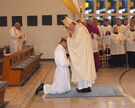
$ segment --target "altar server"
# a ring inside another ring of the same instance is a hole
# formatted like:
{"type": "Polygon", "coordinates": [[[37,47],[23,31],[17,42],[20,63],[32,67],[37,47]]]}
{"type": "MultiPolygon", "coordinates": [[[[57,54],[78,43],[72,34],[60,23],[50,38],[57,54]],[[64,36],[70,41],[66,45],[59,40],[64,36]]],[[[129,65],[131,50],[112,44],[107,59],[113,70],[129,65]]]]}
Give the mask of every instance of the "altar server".
{"type": "Polygon", "coordinates": [[[134,23],[131,23],[130,25],[130,29],[127,31],[126,36],[126,48],[128,55],[128,63],[129,67],[135,67],[135,28],[134,23]]]}
{"type": "Polygon", "coordinates": [[[114,67],[123,67],[126,63],[126,57],[125,53],[126,55],[125,44],[125,36],[121,33],[118,31],[118,27],[116,26],[113,27],[113,32],[115,32],[111,35],[110,39],[111,45],[110,43],[111,57],[111,65],[114,67]]]}

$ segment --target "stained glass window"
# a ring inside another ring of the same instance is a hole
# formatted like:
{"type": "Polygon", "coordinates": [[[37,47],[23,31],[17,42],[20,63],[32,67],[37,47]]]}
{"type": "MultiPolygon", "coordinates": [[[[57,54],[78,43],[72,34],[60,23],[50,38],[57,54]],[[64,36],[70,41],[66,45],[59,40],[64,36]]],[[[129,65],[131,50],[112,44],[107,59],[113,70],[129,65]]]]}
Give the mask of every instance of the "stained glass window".
{"type": "Polygon", "coordinates": [[[130,13],[135,13],[135,0],[130,0],[130,13]]]}
{"type": "Polygon", "coordinates": [[[96,3],[97,7],[96,12],[97,14],[104,13],[105,13],[105,0],[96,0],[96,3]]]}
{"type": "Polygon", "coordinates": [[[128,9],[127,6],[128,8],[128,4],[127,0],[119,0],[119,13],[127,13],[128,9]]]}
{"type": "Polygon", "coordinates": [[[110,13],[116,13],[116,0],[108,0],[107,5],[108,9],[107,12],[110,13]]]}
{"type": "Polygon", "coordinates": [[[85,11],[86,9],[85,14],[90,14],[94,13],[94,0],[85,0],[85,11]]]}

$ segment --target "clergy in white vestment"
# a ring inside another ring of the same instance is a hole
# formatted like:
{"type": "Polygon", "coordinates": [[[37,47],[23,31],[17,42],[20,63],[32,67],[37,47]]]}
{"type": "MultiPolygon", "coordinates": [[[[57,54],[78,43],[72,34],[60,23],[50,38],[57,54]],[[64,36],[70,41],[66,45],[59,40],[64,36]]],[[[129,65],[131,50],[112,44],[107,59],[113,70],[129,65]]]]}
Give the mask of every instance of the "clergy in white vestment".
{"type": "Polygon", "coordinates": [[[122,33],[125,37],[126,29],[124,25],[123,25],[120,18],[117,18],[116,25],[114,25],[118,27],[119,34],[120,33],[122,33]]]}
{"type": "Polygon", "coordinates": [[[118,31],[118,27],[116,26],[113,27],[113,32],[115,32],[111,35],[110,39],[111,45],[110,43],[111,57],[111,65],[114,67],[123,67],[125,65],[126,61],[126,57],[125,53],[126,55],[125,42],[125,36],[121,33],[118,31]]]}
{"type": "Polygon", "coordinates": [[[104,24],[105,25],[101,26],[102,35],[101,33],[102,40],[102,44],[106,44],[108,47],[108,48],[105,52],[106,54],[108,49],[108,54],[110,54],[110,37],[112,33],[112,27],[113,26],[109,25],[109,20],[107,19],[104,20],[104,24]]]}
{"type": "Polygon", "coordinates": [[[36,90],[35,93],[37,96],[38,92],[39,92],[43,90],[45,94],[57,94],[69,92],[71,87],[70,86],[70,75],[69,68],[70,64],[70,60],[69,56],[67,59],[65,48],[67,48],[67,40],[63,38],[62,38],[60,43],[56,48],[54,54],[54,56],[56,67],[54,78],[53,84],[51,85],[42,83],[36,90]]]}
{"type": "Polygon", "coordinates": [[[132,23],[130,24],[130,28],[131,29],[127,30],[126,35],[126,48],[128,56],[128,66],[131,67],[135,67],[135,27],[134,23],[132,23]]]}
{"type": "Polygon", "coordinates": [[[17,22],[13,25],[15,26],[11,28],[10,33],[10,52],[13,53],[17,51],[22,49],[22,36],[20,30],[21,30],[21,26],[20,23],[17,22]]]}
{"type": "Polygon", "coordinates": [[[63,20],[63,22],[67,28],[68,26],[69,31],[72,32],[72,36],[67,38],[67,42],[69,53],[71,60],[71,64],[72,78],[72,82],[77,83],[77,89],[75,89],[79,92],[91,92],[91,88],[95,81],[97,76],[96,75],[94,59],[93,54],[92,44],[91,40],[90,35],[87,29],[84,25],[73,22],[74,21],[67,17],[63,20]]]}
{"type": "MultiPolygon", "coordinates": [[[[95,35],[96,34],[96,36],[99,36],[100,39],[100,32],[97,26],[97,24],[98,23],[97,20],[95,20],[95,24],[93,24],[93,18],[91,17],[88,18],[88,22],[86,26],[87,29],[90,34],[90,39],[92,35],[95,35]],[[96,25],[95,24],[96,24],[96,25]]],[[[93,54],[94,54],[94,62],[95,62],[95,67],[97,72],[99,68],[99,61],[98,61],[98,49],[97,52],[94,49],[93,54]]],[[[97,46],[97,41],[94,46],[97,46]]],[[[99,39],[98,40],[99,40],[99,39]]],[[[94,43],[93,43],[94,44],[94,43]]]]}

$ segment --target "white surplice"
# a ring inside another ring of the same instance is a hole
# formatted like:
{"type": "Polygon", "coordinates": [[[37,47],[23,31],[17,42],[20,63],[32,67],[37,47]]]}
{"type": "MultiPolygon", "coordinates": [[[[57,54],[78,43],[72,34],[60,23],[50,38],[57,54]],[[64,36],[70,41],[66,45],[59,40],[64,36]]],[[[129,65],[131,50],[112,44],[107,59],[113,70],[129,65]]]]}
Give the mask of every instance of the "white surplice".
{"type": "Polygon", "coordinates": [[[126,33],[126,50],[128,51],[135,52],[135,41],[132,40],[135,38],[135,31],[131,31],[130,28],[126,33]]]}
{"type": "Polygon", "coordinates": [[[117,33],[119,34],[112,34],[110,38],[110,43],[111,41],[110,47],[111,51],[111,55],[115,55],[124,54],[126,53],[125,46],[125,36],[121,33],[117,33]]]}
{"type": "Polygon", "coordinates": [[[12,27],[10,31],[10,52],[13,53],[17,51],[22,49],[22,40],[18,38],[22,35],[21,34],[20,30],[19,30],[14,27],[12,27]]]}
{"type": "Polygon", "coordinates": [[[109,24],[108,26],[101,26],[102,34],[101,33],[102,38],[102,42],[103,44],[107,44],[109,49],[110,47],[110,37],[112,33],[112,28],[109,24]],[[108,34],[107,33],[108,30],[110,33],[110,35],[108,34]]]}
{"type": "Polygon", "coordinates": [[[54,55],[56,66],[55,74],[53,84],[51,85],[45,84],[44,87],[44,93],[47,94],[53,94],[62,93],[69,92],[71,88],[70,85],[70,75],[69,70],[70,62],[67,58],[65,49],[59,44],[56,49],[54,55]]]}
{"type": "Polygon", "coordinates": [[[94,32],[93,37],[91,36],[92,43],[93,53],[95,53],[99,51],[98,48],[98,40],[101,38],[96,34],[94,32]]]}

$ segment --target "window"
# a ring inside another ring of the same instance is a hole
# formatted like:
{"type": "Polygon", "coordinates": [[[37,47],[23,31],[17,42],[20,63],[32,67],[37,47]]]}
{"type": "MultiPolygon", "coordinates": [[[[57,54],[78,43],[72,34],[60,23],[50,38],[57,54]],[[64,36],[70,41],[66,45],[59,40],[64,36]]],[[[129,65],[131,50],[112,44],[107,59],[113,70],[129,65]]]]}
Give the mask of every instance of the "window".
{"type": "Polygon", "coordinates": [[[107,11],[109,14],[114,13],[116,13],[116,0],[108,0],[107,4],[108,10],[107,11]]]}
{"type": "Polygon", "coordinates": [[[105,0],[96,0],[97,9],[96,10],[97,15],[98,14],[105,13],[105,0]]]}
{"type": "Polygon", "coordinates": [[[94,0],[86,0],[85,3],[85,11],[86,9],[85,13],[87,14],[91,14],[94,13],[94,0]]]}
{"type": "Polygon", "coordinates": [[[64,18],[68,15],[57,15],[57,25],[64,25],[62,21],[63,19],[64,21],[64,18]]]}
{"type": "Polygon", "coordinates": [[[0,16],[0,27],[6,27],[7,25],[7,16],[0,16]]]}
{"type": "Polygon", "coordinates": [[[12,16],[12,25],[13,27],[16,22],[17,22],[21,24],[22,27],[22,16],[12,16]]]}
{"type": "Polygon", "coordinates": [[[130,13],[135,13],[135,0],[130,0],[130,13]]]}
{"type": "Polygon", "coordinates": [[[127,13],[128,12],[127,8],[128,10],[128,5],[127,0],[119,0],[119,13],[127,13]]]}
{"type": "Polygon", "coordinates": [[[135,15],[135,0],[85,0],[85,18],[87,22],[89,16],[92,16],[93,18],[97,18],[101,25],[103,24],[104,17],[105,18],[107,18],[111,21],[111,25],[115,25],[115,22],[116,18],[120,18],[120,19],[124,20],[125,16],[128,20],[129,21],[130,21],[129,19],[133,16],[135,16],[134,13],[135,15]]]}
{"type": "Polygon", "coordinates": [[[35,16],[27,16],[27,25],[30,26],[37,26],[38,24],[37,20],[39,20],[37,18],[39,17],[35,16]]]}
{"type": "Polygon", "coordinates": [[[52,25],[52,15],[43,15],[42,18],[42,25],[52,25]]]}

